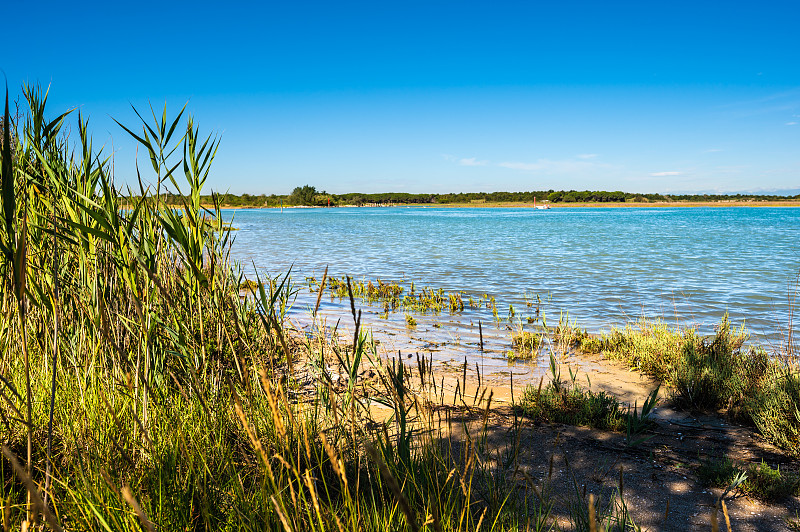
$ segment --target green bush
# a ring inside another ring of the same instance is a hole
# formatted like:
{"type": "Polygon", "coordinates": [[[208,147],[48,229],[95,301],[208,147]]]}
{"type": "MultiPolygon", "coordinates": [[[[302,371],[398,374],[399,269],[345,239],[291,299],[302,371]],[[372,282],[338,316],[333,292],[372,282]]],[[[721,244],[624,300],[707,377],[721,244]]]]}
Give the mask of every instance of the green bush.
{"type": "Polygon", "coordinates": [[[793,495],[800,493],[800,476],[796,473],[791,473],[781,472],[779,468],[773,469],[767,464],[763,462],[756,464],[751,464],[747,469],[748,480],[745,482],[744,487],[745,492],[751,495],[767,501],[778,501],[783,500],[793,495]]]}
{"type": "Polygon", "coordinates": [[[760,384],[748,398],[745,403],[744,410],[761,433],[771,442],[787,450],[795,456],[800,455],[800,396],[800,376],[787,368],[774,365],[766,373],[760,384]]]}
{"type": "Polygon", "coordinates": [[[586,337],[581,339],[579,347],[581,352],[588,353],[592,353],[594,354],[601,353],[603,349],[604,343],[602,339],[595,337],[590,337],[586,337]]]}
{"type": "Polygon", "coordinates": [[[741,401],[744,391],[751,386],[763,371],[763,365],[748,363],[752,360],[763,360],[763,356],[755,350],[749,351],[752,356],[742,353],[741,349],[747,336],[742,328],[737,332],[732,331],[726,314],[717,328],[717,332],[712,341],[704,339],[684,342],[682,353],[673,370],[672,380],[676,389],[675,400],[678,405],[694,409],[713,410],[741,401]]]}

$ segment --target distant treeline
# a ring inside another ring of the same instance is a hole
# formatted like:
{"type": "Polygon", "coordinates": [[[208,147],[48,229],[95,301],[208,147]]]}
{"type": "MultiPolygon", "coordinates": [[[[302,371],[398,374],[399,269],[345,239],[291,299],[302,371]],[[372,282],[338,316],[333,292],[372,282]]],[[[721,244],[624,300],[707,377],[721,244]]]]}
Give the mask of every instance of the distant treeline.
{"type": "MultiPolygon", "coordinates": [[[[291,194],[283,195],[219,194],[218,199],[223,206],[232,207],[270,207],[298,205],[321,206],[412,204],[496,203],[533,203],[535,197],[537,202],[563,203],[586,202],[612,203],[633,202],[671,202],[676,201],[697,202],[746,201],[767,201],[800,200],[800,194],[792,196],[757,194],[677,194],[671,195],[634,193],[618,191],[602,191],[550,190],[519,192],[479,192],[442,194],[380,193],[359,193],[331,194],[317,190],[314,186],[296,187],[291,194]]],[[[167,192],[163,197],[168,204],[177,205],[182,204],[181,197],[167,192]]],[[[212,196],[203,196],[203,203],[212,204],[212,196]]]]}

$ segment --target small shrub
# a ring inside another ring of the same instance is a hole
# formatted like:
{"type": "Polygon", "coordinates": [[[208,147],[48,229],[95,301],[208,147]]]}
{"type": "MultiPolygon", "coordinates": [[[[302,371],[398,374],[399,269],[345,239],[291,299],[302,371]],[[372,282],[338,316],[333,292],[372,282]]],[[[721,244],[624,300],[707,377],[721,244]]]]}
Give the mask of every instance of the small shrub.
{"type": "Polygon", "coordinates": [[[672,380],[676,390],[675,399],[678,406],[702,410],[714,410],[741,400],[743,393],[748,386],[746,356],[740,350],[747,337],[742,328],[737,334],[732,331],[726,314],[717,328],[717,332],[712,341],[703,339],[685,342],[681,355],[673,371],[672,380]]]}
{"type": "Polygon", "coordinates": [[[758,429],[768,440],[785,449],[795,456],[800,455],[800,375],[793,373],[787,368],[773,366],[766,373],[760,384],[746,400],[744,409],[758,429]]]}
{"type": "Polygon", "coordinates": [[[581,339],[579,347],[582,352],[595,354],[603,352],[604,343],[602,339],[595,337],[588,337],[588,336],[581,339]]]}

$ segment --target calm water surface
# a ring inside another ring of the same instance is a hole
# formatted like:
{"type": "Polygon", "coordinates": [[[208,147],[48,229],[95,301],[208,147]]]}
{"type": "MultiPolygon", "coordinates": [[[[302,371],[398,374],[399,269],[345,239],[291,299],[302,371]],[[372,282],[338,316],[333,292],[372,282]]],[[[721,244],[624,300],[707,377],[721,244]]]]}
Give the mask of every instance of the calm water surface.
{"type": "MultiPolygon", "coordinates": [[[[432,208],[339,208],[335,209],[274,209],[230,211],[238,228],[233,253],[246,270],[256,268],[277,275],[293,265],[293,279],[301,283],[306,275],[320,278],[327,264],[330,275],[350,275],[358,279],[408,280],[420,285],[495,297],[502,316],[507,316],[509,304],[526,316],[534,311],[524,303],[539,294],[549,323],[554,325],[561,311],[593,333],[646,316],[694,326],[708,334],[726,311],[737,324],[744,321],[756,340],[776,342],[788,319],[787,291],[800,269],[800,208],[556,208],[545,212],[528,209],[432,208]]],[[[379,310],[362,305],[374,329],[394,330],[398,347],[436,350],[441,342],[470,356],[474,355],[476,321],[492,322],[491,311],[471,309],[462,314],[422,317],[418,330],[411,333],[412,345],[404,345],[403,313],[380,319],[379,310]],[[431,327],[436,320],[448,326],[431,327]]],[[[498,356],[510,346],[509,322],[490,328],[487,341],[498,356]]],[[[313,305],[314,296],[303,289],[293,310],[298,317],[313,305]]],[[[325,310],[333,318],[345,308],[339,301],[325,298],[325,310]]]]}

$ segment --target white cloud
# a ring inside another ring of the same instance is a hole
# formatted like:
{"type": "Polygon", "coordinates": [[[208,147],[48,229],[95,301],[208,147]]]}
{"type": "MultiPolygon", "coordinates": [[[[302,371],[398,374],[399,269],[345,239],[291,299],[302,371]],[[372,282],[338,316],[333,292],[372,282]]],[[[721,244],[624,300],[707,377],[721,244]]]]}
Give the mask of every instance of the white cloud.
{"type": "Polygon", "coordinates": [[[712,148],[704,151],[706,153],[712,153],[721,152],[724,150],[722,149],[716,148],[712,148]]]}
{"type": "Polygon", "coordinates": [[[790,121],[792,122],[788,122],[784,125],[790,126],[793,126],[798,124],[798,122],[794,121],[790,121]]]}
{"type": "Polygon", "coordinates": [[[463,158],[458,161],[458,164],[462,166],[486,166],[488,163],[488,161],[482,160],[478,160],[474,157],[470,158],[463,158]]]}
{"type": "Polygon", "coordinates": [[[681,173],[683,172],[671,171],[665,171],[661,172],[655,172],[648,174],[652,177],[678,176],[683,174],[681,173]]]}
{"type": "Polygon", "coordinates": [[[598,157],[598,154],[580,154],[576,156],[581,159],[592,159],[598,157]]]}

